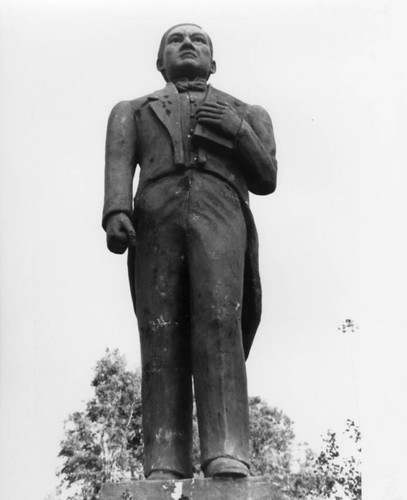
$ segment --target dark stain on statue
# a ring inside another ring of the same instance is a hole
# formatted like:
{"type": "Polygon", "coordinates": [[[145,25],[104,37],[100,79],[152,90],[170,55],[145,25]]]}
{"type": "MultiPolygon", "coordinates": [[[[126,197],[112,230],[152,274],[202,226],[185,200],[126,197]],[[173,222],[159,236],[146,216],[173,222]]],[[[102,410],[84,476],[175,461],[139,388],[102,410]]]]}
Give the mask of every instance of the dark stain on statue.
{"type": "Polygon", "coordinates": [[[163,368],[164,363],[162,358],[157,355],[152,357],[152,359],[148,362],[146,364],[144,368],[144,373],[155,374],[161,372],[163,368]]]}

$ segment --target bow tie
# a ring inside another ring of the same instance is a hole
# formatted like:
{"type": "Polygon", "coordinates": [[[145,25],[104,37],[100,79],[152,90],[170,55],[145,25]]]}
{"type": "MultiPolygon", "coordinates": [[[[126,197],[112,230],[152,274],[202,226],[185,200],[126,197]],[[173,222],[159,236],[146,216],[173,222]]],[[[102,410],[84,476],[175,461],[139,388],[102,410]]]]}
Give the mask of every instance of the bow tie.
{"type": "Polygon", "coordinates": [[[176,87],[179,92],[194,91],[200,91],[204,92],[206,90],[207,86],[206,80],[202,78],[195,78],[197,79],[191,81],[189,80],[181,80],[174,82],[174,83],[176,87]]]}

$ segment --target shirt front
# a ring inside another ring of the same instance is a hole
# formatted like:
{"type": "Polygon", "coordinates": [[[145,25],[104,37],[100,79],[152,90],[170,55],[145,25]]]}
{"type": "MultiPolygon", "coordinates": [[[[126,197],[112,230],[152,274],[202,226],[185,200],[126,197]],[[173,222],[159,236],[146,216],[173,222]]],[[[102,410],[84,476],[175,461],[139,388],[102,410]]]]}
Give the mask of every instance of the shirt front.
{"type": "Polygon", "coordinates": [[[193,140],[193,134],[196,124],[196,114],[206,97],[206,92],[204,91],[188,90],[190,91],[180,92],[179,96],[181,112],[181,128],[183,148],[184,158],[184,163],[187,168],[194,168],[198,167],[198,150],[193,140]]]}

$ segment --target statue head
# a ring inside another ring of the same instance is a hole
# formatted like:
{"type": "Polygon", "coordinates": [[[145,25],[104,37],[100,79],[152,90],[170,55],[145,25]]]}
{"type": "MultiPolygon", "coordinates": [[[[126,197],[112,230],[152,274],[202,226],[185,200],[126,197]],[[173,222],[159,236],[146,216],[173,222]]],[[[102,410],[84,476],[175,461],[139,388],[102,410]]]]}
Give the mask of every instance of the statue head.
{"type": "Polygon", "coordinates": [[[173,26],[165,32],[161,40],[157,58],[157,68],[162,74],[166,81],[173,81],[185,77],[191,79],[199,77],[207,80],[211,74],[216,73],[216,64],[213,58],[213,46],[210,37],[204,32],[200,26],[190,23],[184,23],[173,26]]]}

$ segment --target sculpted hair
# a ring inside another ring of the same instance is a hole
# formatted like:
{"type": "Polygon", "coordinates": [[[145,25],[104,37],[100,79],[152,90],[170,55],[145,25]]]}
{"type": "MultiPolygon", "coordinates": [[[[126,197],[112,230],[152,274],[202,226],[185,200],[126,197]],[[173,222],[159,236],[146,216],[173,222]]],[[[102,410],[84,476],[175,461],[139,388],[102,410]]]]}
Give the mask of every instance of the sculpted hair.
{"type": "MultiPolygon", "coordinates": [[[[167,37],[170,31],[177,27],[186,25],[189,26],[195,26],[200,29],[202,29],[202,27],[194,23],[179,23],[169,28],[162,36],[157,56],[157,64],[159,64],[162,60],[166,43],[167,37]]],[[[212,58],[213,58],[213,46],[212,41],[209,35],[205,32],[206,36],[207,36],[212,58]]],[[[163,76],[166,77],[165,76],[162,71],[163,76]]]]}

